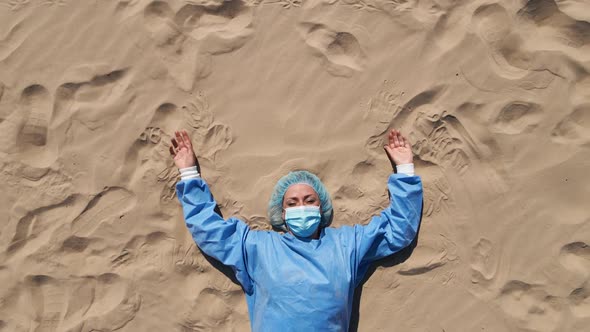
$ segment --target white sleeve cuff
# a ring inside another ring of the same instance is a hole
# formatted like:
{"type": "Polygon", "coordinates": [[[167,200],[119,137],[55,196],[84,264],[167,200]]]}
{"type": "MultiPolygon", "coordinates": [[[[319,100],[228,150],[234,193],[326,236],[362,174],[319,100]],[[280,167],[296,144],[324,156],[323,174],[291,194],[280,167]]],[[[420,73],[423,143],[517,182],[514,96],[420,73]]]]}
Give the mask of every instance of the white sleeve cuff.
{"type": "Polygon", "coordinates": [[[412,163],[408,163],[410,164],[404,164],[396,165],[397,174],[398,173],[405,174],[410,176],[414,176],[414,164],[412,163]]]}
{"type": "Polygon", "coordinates": [[[181,177],[181,180],[189,179],[194,178],[199,178],[200,176],[199,171],[198,173],[197,168],[196,166],[192,166],[192,167],[183,168],[179,169],[181,177]]]}

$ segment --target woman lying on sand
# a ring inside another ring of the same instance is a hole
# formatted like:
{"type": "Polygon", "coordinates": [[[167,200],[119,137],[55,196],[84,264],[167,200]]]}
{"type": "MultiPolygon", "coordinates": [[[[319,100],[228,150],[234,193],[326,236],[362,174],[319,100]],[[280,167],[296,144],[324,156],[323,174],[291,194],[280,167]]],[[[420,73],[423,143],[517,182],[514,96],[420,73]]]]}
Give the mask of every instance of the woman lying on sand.
{"type": "Polygon", "coordinates": [[[182,205],[186,224],[196,243],[203,252],[232,268],[246,295],[252,331],[348,331],[354,290],[358,286],[372,262],[401,250],[412,242],[419,226],[423,196],[421,178],[414,175],[413,156],[409,142],[396,130],[390,130],[388,143],[384,148],[397,173],[389,176],[390,205],[366,225],[344,226],[337,228],[330,227],[333,215],[331,199],[320,179],[307,171],[290,172],[279,180],[270,199],[268,210],[270,222],[274,227],[284,229],[285,233],[252,230],[242,221],[233,217],[225,220],[215,212],[216,204],[206,182],[201,178],[197,160],[188,134],[185,130],[175,133],[170,151],[181,174],[181,179],[176,186],[177,195],[182,205]]]}

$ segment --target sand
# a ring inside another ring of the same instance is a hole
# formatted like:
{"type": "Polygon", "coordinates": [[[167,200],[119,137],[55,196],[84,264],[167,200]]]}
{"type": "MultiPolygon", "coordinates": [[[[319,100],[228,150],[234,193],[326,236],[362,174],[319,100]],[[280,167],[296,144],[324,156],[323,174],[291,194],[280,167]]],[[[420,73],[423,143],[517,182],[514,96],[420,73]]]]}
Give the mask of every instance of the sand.
{"type": "Polygon", "coordinates": [[[409,259],[379,266],[363,286],[353,326],[360,331],[590,331],[590,38],[590,2],[583,0],[478,1],[425,0],[277,0],[129,1],[1,0],[0,9],[0,243],[0,331],[249,331],[248,311],[241,289],[203,257],[186,230],[174,189],[178,174],[167,151],[172,132],[183,127],[190,132],[206,178],[225,215],[241,217],[255,229],[268,229],[266,207],[274,182],[291,169],[307,169],[319,174],[334,197],[335,226],[364,223],[388,203],[385,185],[390,167],[382,147],[387,129],[398,128],[412,141],[416,168],[424,183],[425,203],[418,244],[409,259]]]}

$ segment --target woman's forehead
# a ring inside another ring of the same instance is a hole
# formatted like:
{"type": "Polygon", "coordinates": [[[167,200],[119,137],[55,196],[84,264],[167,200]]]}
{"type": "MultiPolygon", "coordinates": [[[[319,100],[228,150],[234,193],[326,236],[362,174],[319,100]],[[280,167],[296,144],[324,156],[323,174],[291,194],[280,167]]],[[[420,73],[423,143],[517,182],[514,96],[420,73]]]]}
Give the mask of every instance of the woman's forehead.
{"type": "Polygon", "coordinates": [[[293,197],[304,197],[309,195],[313,195],[318,196],[317,192],[308,184],[302,183],[298,183],[300,184],[294,184],[289,187],[285,193],[284,197],[285,199],[293,197]]]}

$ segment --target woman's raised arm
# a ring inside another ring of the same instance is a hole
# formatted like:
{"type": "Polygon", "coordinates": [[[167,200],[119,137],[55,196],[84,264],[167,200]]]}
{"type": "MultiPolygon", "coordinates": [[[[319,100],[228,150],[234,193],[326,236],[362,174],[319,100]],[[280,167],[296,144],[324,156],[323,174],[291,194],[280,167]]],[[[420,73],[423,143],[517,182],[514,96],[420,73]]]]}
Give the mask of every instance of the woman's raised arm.
{"type": "Polygon", "coordinates": [[[182,205],[184,217],[186,225],[198,247],[206,254],[214,258],[223,264],[232,268],[238,280],[246,292],[252,291],[252,283],[247,271],[247,257],[244,242],[250,231],[248,225],[236,218],[223,219],[216,211],[217,205],[206,182],[200,176],[200,169],[189,137],[186,131],[175,133],[170,150],[176,165],[181,170],[181,179],[176,185],[176,192],[179,200],[182,205]]]}
{"type": "Polygon", "coordinates": [[[390,255],[408,246],[416,236],[421,217],[423,194],[422,183],[420,177],[414,175],[413,157],[410,143],[396,130],[392,130],[389,134],[389,142],[384,148],[392,164],[397,170],[397,174],[391,174],[388,180],[388,187],[390,199],[389,206],[377,216],[373,217],[369,225],[355,225],[355,236],[358,270],[358,274],[361,279],[370,263],[376,260],[390,255]]]}

